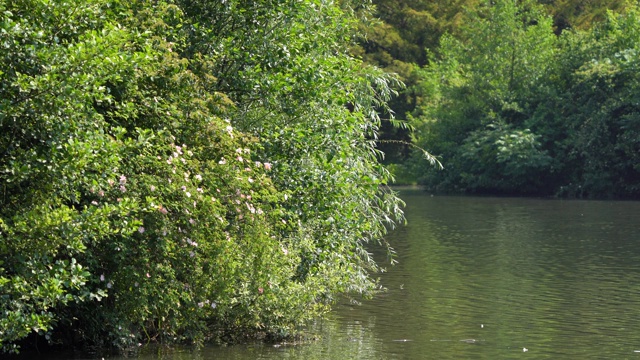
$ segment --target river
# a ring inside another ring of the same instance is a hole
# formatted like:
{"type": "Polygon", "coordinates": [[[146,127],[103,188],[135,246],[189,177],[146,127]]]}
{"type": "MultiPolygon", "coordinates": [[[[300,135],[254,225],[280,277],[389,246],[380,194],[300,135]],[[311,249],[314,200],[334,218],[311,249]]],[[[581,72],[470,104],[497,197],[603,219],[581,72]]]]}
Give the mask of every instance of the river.
{"type": "Polygon", "coordinates": [[[310,330],[319,340],[298,344],[253,344],[224,347],[208,347],[195,352],[187,349],[157,352],[139,357],[146,360],[221,359],[514,359],[518,358],[553,359],[607,359],[640,358],[640,202],[574,201],[516,198],[430,196],[418,190],[401,190],[401,197],[408,203],[405,211],[409,224],[389,232],[388,240],[396,250],[399,263],[380,275],[382,283],[389,291],[359,305],[342,302],[327,319],[316,323],[310,330]]]}

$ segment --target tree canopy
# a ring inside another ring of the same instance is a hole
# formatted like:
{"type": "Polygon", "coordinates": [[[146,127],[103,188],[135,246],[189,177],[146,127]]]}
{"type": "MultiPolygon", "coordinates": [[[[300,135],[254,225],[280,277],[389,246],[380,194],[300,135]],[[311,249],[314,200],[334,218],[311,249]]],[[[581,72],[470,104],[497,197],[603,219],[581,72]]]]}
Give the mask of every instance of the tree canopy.
{"type": "MultiPolygon", "coordinates": [[[[503,0],[489,2],[472,13],[471,21],[462,28],[459,36],[443,35],[437,57],[421,71],[422,79],[417,82],[421,99],[414,116],[419,128],[418,143],[440,157],[446,169],[442,172],[424,171],[421,180],[433,190],[479,193],[527,194],[579,197],[636,198],[640,195],[638,156],[640,134],[637,127],[634,100],[637,92],[634,67],[637,42],[638,7],[634,6],[623,14],[609,13],[606,20],[587,30],[564,31],[561,37],[555,36],[552,19],[534,2],[503,0]]],[[[418,166],[416,172],[420,173],[426,167],[418,166]]]]}

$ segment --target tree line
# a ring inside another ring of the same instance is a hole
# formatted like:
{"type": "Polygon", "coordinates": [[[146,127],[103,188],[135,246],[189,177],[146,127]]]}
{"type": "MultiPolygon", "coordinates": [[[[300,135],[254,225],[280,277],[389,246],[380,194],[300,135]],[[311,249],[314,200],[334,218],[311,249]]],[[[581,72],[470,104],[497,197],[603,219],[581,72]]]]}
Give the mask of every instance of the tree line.
{"type": "Polygon", "coordinates": [[[640,124],[637,100],[639,27],[638,6],[630,2],[588,2],[562,1],[548,2],[497,0],[454,2],[443,7],[437,2],[405,1],[389,5],[380,1],[379,13],[388,15],[391,32],[403,39],[396,48],[387,48],[379,37],[364,43],[370,50],[366,57],[385,66],[380,59],[387,59],[387,69],[398,72],[407,85],[401,96],[398,116],[407,120],[415,129],[414,134],[389,131],[384,136],[406,139],[438,156],[446,169],[438,171],[420,163],[419,153],[411,155],[410,148],[389,161],[400,181],[424,183],[431,191],[494,194],[558,196],[585,198],[640,198],[640,124]],[[441,33],[437,41],[418,35],[428,31],[417,26],[429,26],[441,33]],[[411,22],[417,15],[423,20],[411,22]]]}

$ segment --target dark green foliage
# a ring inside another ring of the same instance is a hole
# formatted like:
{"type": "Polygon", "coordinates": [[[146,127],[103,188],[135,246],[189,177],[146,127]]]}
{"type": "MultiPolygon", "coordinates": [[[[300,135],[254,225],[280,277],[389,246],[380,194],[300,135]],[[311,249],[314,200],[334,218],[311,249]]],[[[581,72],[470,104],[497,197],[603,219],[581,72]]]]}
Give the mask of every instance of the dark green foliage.
{"type": "Polygon", "coordinates": [[[547,97],[540,104],[531,122],[540,128],[555,145],[554,150],[558,157],[564,158],[559,191],[564,195],[606,197],[638,197],[640,193],[640,170],[638,166],[640,147],[640,128],[638,124],[638,65],[637,56],[640,31],[638,24],[638,8],[634,7],[624,15],[611,14],[605,22],[590,31],[566,34],[563,40],[552,82],[553,90],[556,95],[547,97]]]}
{"type": "Polygon", "coordinates": [[[536,190],[540,183],[540,176],[551,161],[540,147],[539,137],[526,126],[527,114],[532,91],[545,74],[552,55],[555,38],[551,30],[551,20],[543,14],[539,8],[530,3],[518,7],[511,1],[506,0],[481,7],[472,16],[472,21],[462,29],[461,40],[448,35],[441,39],[440,58],[424,69],[421,86],[423,97],[421,112],[415,115],[425,124],[419,128],[422,144],[435,154],[441,156],[446,169],[441,172],[430,172],[425,179],[430,185],[446,191],[529,193],[536,190]]]}
{"type": "Polygon", "coordinates": [[[479,8],[475,16],[459,37],[446,36],[441,40],[440,56],[424,69],[421,83],[422,105],[414,115],[421,123],[419,136],[422,146],[439,155],[446,169],[442,172],[424,171],[423,178],[424,183],[437,190],[488,193],[552,195],[576,197],[603,197],[634,198],[639,196],[638,143],[637,99],[638,87],[636,55],[639,38],[637,8],[633,7],[624,15],[610,14],[606,21],[590,30],[566,32],[556,41],[551,21],[534,3],[504,0],[479,8]]]}
{"type": "Polygon", "coordinates": [[[579,0],[540,0],[539,3],[544,4],[554,19],[555,33],[560,34],[563,30],[570,29],[588,29],[607,19],[607,11],[621,11],[630,6],[632,2],[627,0],[593,0],[589,1],[579,0]]]}
{"type": "MultiPolygon", "coordinates": [[[[447,31],[456,31],[463,21],[463,7],[474,6],[477,0],[453,1],[436,1],[414,0],[389,1],[373,0],[377,10],[375,14],[380,20],[362,24],[364,37],[359,41],[359,45],[352,50],[368,63],[381,67],[387,72],[396,74],[407,86],[399,90],[399,94],[389,102],[394,114],[384,114],[385,118],[391,115],[402,121],[407,121],[409,116],[414,110],[418,101],[414,87],[419,80],[418,69],[428,62],[428,51],[436,49],[441,35],[447,31]]],[[[381,140],[377,145],[386,154],[384,163],[397,163],[405,161],[411,153],[411,147],[406,145],[412,141],[410,128],[406,126],[397,127],[391,120],[382,123],[381,140]]]]}
{"type": "Polygon", "coordinates": [[[3,351],[17,351],[17,342],[32,334],[64,347],[74,342],[123,348],[151,339],[197,343],[230,332],[235,335],[260,331],[285,335],[326,310],[338,293],[370,295],[378,288],[370,274],[378,268],[364,248],[366,242],[380,240],[386,225],[402,218],[397,197],[380,189],[389,175],[378,163],[374,142],[379,124],[375,109],[384,106],[392,79],[346,55],[356,20],[348,8],[313,1],[225,2],[192,1],[160,2],[101,0],[66,1],[0,1],[0,58],[0,345],[3,351]]]}

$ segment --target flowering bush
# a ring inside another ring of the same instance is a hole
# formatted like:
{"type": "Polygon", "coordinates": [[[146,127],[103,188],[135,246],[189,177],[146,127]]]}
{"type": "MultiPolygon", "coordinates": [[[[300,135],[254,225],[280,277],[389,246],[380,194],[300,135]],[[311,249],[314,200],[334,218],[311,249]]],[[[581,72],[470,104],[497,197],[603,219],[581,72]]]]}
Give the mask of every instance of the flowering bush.
{"type": "MultiPolygon", "coordinates": [[[[365,76],[351,73],[360,65],[342,53],[333,60],[327,54],[340,48],[327,46],[322,66],[330,77],[310,79],[304,86],[313,96],[302,94],[286,106],[288,93],[272,88],[270,94],[249,93],[270,79],[279,79],[292,69],[286,62],[259,77],[248,68],[257,64],[236,57],[238,49],[227,48],[240,29],[214,31],[215,20],[205,29],[185,4],[165,2],[86,0],[70,2],[44,2],[24,0],[1,4],[0,47],[0,175],[0,346],[3,351],[17,351],[19,342],[30,335],[44,337],[50,344],[68,345],[75,342],[123,348],[148,340],[201,342],[212,336],[256,330],[284,334],[328,309],[336,293],[371,294],[377,287],[368,274],[377,268],[364,249],[364,242],[379,239],[392,213],[399,214],[397,199],[377,189],[388,175],[377,165],[373,145],[365,136],[375,135],[377,119],[369,117],[376,94],[365,76]],[[240,78],[235,91],[229,87],[235,75],[240,78]],[[346,102],[357,104],[354,112],[346,110],[346,102]],[[345,86],[331,91],[336,79],[345,86]],[[310,89],[336,92],[322,95],[310,89]]],[[[258,10],[316,9],[312,0],[284,9],[277,1],[257,10],[237,0],[197,13],[213,17],[258,15],[258,10]]],[[[314,15],[334,20],[349,17],[334,5],[314,15]]],[[[314,55],[305,39],[295,49],[306,62],[314,55]]],[[[298,12],[282,16],[301,25],[308,19],[298,12]]],[[[236,41],[253,47],[257,40],[249,38],[236,41]]],[[[328,30],[324,33],[334,42],[341,35],[328,30]]],[[[272,45],[284,44],[274,37],[272,45]]]]}

